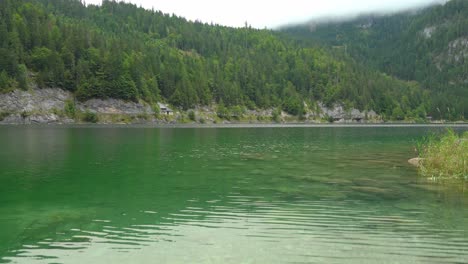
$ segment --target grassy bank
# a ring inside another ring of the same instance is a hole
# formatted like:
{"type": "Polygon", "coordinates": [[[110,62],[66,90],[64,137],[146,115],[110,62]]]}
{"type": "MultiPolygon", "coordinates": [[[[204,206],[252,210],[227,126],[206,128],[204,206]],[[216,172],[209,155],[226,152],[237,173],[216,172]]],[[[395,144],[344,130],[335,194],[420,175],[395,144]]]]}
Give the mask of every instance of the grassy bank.
{"type": "Polygon", "coordinates": [[[421,144],[420,151],[420,158],[422,158],[419,168],[420,172],[423,176],[437,179],[456,178],[468,180],[468,131],[461,135],[457,134],[453,130],[449,130],[443,135],[430,137],[421,144]]]}

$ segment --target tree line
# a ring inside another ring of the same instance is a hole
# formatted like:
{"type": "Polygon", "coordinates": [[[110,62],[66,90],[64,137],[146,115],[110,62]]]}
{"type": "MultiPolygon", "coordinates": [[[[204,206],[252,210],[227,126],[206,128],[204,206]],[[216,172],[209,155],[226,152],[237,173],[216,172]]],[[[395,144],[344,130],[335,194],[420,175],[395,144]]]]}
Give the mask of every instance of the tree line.
{"type": "Polygon", "coordinates": [[[101,5],[87,5],[77,0],[1,0],[0,6],[0,91],[5,92],[14,89],[27,89],[32,82],[41,87],[56,87],[72,91],[80,101],[95,98],[117,98],[130,101],[143,100],[150,103],[164,101],[186,110],[197,105],[219,104],[225,106],[240,106],[250,108],[280,108],[294,115],[304,114],[306,105],[311,108],[319,101],[329,105],[339,103],[363,110],[374,110],[388,119],[424,118],[432,106],[430,92],[421,88],[418,82],[402,81],[361,64],[354,58],[316,46],[304,46],[278,32],[251,28],[233,28],[187,20],[183,18],[153,10],[146,10],[133,4],[104,0],[101,5]]]}

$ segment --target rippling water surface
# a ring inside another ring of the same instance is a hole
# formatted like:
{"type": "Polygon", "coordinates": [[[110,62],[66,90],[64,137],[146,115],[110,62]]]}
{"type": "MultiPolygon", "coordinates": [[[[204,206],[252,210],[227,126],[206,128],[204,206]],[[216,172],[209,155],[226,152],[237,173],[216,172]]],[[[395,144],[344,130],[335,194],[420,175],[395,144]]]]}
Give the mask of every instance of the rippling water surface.
{"type": "Polygon", "coordinates": [[[0,127],[0,263],[404,263],[468,263],[468,186],[464,183],[436,183],[420,178],[415,169],[407,165],[407,159],[413,157],[415,141],[430,132],[439,132],[441,128],[407,127],[387,127],[205,128],[130,128],[0,127]]]}

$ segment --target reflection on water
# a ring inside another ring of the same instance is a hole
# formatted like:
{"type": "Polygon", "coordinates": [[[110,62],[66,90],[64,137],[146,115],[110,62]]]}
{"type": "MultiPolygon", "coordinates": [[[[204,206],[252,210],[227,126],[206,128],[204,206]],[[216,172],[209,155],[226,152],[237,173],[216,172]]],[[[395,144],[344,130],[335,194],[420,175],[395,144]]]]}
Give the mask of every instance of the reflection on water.
{"type": "Polygon", "coordinates": [[[413,141],[428,132],[426,128],[259,128],[225,129],[27,128],[0,127],[0,143],[4,147],[0,153],[0,242],[0,262],[13,263],[312,263],[402,263],[468,263],[468,197],[465,183],[443,184],[430,182],[418,177],[414,168],[407,165],[406,160],[411,157],[413,141]]]}

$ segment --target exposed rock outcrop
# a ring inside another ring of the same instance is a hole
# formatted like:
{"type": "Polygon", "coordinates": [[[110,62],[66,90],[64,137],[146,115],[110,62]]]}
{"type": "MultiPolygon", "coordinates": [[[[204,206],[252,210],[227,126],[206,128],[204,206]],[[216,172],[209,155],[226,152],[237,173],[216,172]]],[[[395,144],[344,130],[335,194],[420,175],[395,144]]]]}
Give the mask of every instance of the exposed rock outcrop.
{"type": "Polygon", "coordinates": [[[361,111],[354,108],[346,110],[342,105],[335,105],[332,107],[328,107],[319,102],[319,106],[321,111],[320,118],[331,118],[335,121],[342,122],[351,121],[355,121],[359,122],[365,120],[375,120],[380,118],[374,110],[369,111],[361,111]]]}
{"type": "Polygon", "coordinates": [[[444,67],[453,66],[453,64],[462,64],[468,57],[468,37],[461,37],[450,42],[443,52],[442,52],[435,57],[435,62],[437,67],[440,71],[444,71],[444,67]]]}
{"type": "Polygon", "coordinates": [[[431,38],[433,34],[437,29],[437,27],[433,26],[429,27],[426,27],[422,32],[423,36],[427,39],[431,38]]]}
{"type": "Polygon", "coordinates": [[[82,103],[77,104],[78,109],[82,111],[88,111],[96,113],[107,114],[126,114],[130,115],[149,114],[154,114],[154,112],[150,106],[142,103],[126,102],[122,100],[114,99],[108,99],[104,100],[100,99],[92,99],[82,103]]]}
{"type": "Polygon", "coordinates": [[[447,58],[450,62],[454,62],[457,63],[462,61],[463,59],[468,58],[468,38],[464,37],[463,38],[459,38],[449,43],[448,48],[447,54],[447,58]]]}
{"type": "MultiPolygon", "coordinates": [[[[70,103],[74,104],[76,111],[82,115],[87,112],[95,113],[100,117],[98,121],[104,123],[117,123],[178,122],[175,120],[184,120],[184,113],[164,113],[162,118],[158,120],[153,117],[155,113],[152,107],[144,102],[131,102],[115,99],[93,99],[83,102],[76,101],[72,93],[59,89],[48,88],[46,89],[31,89],[27,91],[17,90],[4,94],[0,94],[0,123],[9,124],[39,124],[62,123],[73,123],[78,121],[67,116],[67,112],[65,109],[70,103]]],[[[309,110],[304,116],[304,122],[314,122],[320,119],[331,119],[335,122],[348,122],[379,121],[380,117],[373,111],[361,111],[357,109],[347,109],[339,104],[329,107],[319,102],[313,111],[309,110]]],[[[216,105],[210,106],[197,107],[193,110],[195,114],[202,122],[215,123],[217,120],[216,105]]],[[[249,110],[245,109],[243,115],[247,115],[256,120],[270,120],[273,114],[274,109],[263,109],[249,110]]],[[[282,112],[280,117],[283,122],[297,122],[297,117],[282,112]]],[[[305,109],[310,109],[306,104],[305,109]]]]}
{"type": "Polygon", "coordinates": [[[70,100],[73,98],[72,93],[59,89],[46,88],[48,89],[36,89],[27,91],[15,90],[6,94],[0,94],[0,112],[17,113],[21,113],[25,112],[30,113],[44,113],[51,112],[55,109],[60,110],[64,109],[66,100],[70,100]]]}
{"type": "MultiPolygon", "coordinates": [[[[64,110],[67,102],[75,102],[73,94],[67,91],[60,89],[48,88],[46,89],[32,89],[27,91],[17,90],[4,94],[0,94],[0,123],[9,124],[40,124],[63,123],[74,123],[76,120],[67,117],[64,110]]],[[[88,101],[75,103],[76,109],[82,112],[91,112],[99,114],[117,114],[133,116],[154,114],[153,110],[150,106],[143,103],[130,102],[126,102],[122,100],[112,99],[100,100],[102,99],[93,99],[88,101]]]]}

